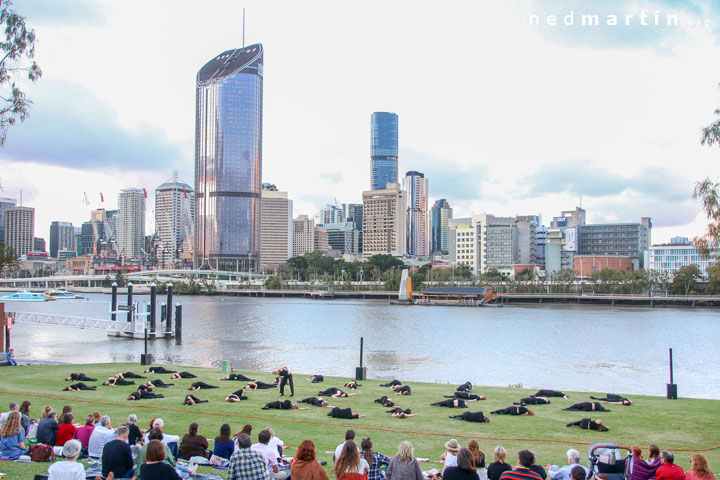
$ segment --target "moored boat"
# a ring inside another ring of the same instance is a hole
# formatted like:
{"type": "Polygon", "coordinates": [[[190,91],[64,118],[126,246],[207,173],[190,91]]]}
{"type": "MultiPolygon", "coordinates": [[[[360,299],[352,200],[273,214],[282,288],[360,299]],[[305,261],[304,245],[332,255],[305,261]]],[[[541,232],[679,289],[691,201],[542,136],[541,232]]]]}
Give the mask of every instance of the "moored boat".
{"type": "Polygon", "coordinates": [[[44,295],[58,300],[65,299],[83,299],[84,297],[75,293],[64,290],[49,290],[44,292],[44,295]]]}
{"type": "Polygon", "coordinates": [[[7,301],[46,301],[55,300],[54,297],[43,294],[38,294],[26,291],[20,291],[1,297],[0,296],[0,300],[7,301]]]}

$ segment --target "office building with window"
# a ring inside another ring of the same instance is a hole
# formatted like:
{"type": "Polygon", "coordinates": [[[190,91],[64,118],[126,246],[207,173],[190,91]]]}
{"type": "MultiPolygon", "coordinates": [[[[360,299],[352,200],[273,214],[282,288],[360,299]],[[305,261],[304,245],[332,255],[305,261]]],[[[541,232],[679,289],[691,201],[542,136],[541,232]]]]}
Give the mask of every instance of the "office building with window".
{"type": "Polygon", "coordinates": [[[406,250],[409,255],[414,256],[428,256],[430,253],[430,244],[428,218],[428,180],[423,173],[415,171],[408,171],[404,179],[404,187],[407,197],[407,210],[406,214],[407,228],[407,245],[406,250]]]}
{"type": "Polygon", "coordinates": [[[362,232],[363,256],[368,258],[375,254],[390,254],[400,256],[406,254],[407,236],[406,207],[406,193],[398,183],[389,183],[386,189],[367,191],[363,192],[363,228],[362,232]]]}
{"type": "Polygon", "coordinates": [[[209,268],[234,271],[257,271],[260,262],[261,246],[261,180],[262,158],[263,80],[263,48],[259,43],[242,48],[229,50],[219,54],[200,69],[196,81],[196,137],[195,172],[196,218],[194,263],[196,268],[209,268]]]}
{"type": "Polygon", "coordinates": [[[431,252],[448,252],[448,222],[453,216],[453,211],[446,199],[440,199],[435,202],[431,210],[430,234],[431,240],[431,252]]]}
{"type": "Polygon", "coordinates": [[[25,256],[34,250],[34,231],[35,209],[31,207],[9,207],[5,208],[5,218],[4,243],[13,249],[13,250],[18,257],[25,256]]]}
{"type": "MultiPolygon", "coordinates": [[[[145,191],[141,188],[128,188],[120,191],[118,195],[118,212],[117,234],[118,254],[128,259],[139,259],[143,257],[143,252],[145,245],[145,217],[146,213],[145,196],[145,191]]],[[[95,234],[94,239],[102,238],[102,233],[99,236],[95,234]]]]}
{"type": "Polygon", "coordinates": [[[398,183],[398,118],[397,114],[389,112],[374,112],[371,117],[371,183],[370,190],[385,190],[388,183],[398,183]]]}
{"type": "Polygon", "coordinates": [[[275,268],[286,263],[293,253],[293,201],[288,199],[288,193],[264,187],[262,191],[261,208],[261,268],[275,268]]]}
{"type": "Polygon", "coordinates": [[[50,227],[50,237],[49,241],[50,245],[50,257],[59,258],[59,252],[62,250],[75,251],[75,229],[71,222],[53,221],[50,227]]]}

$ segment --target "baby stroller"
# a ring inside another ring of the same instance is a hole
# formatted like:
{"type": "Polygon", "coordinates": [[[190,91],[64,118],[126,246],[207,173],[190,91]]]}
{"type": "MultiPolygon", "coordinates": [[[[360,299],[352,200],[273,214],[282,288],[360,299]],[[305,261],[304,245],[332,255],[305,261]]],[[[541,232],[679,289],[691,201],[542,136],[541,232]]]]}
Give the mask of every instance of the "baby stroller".
{"type": "Polygon", "coordinates": [[[629,480],[632,466],[632,453],[628,448],[605,442],[597,442],[589,446],[588,453],[588,479],[594,476],[597,480],[629,480]],[[627,452],[624,459],[622,449],[627,452]]]}

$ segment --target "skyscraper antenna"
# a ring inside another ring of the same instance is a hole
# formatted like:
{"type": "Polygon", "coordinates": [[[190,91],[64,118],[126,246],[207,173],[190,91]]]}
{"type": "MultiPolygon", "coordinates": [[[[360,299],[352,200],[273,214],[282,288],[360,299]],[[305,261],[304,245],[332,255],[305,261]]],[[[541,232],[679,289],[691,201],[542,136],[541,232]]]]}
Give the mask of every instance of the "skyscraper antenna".
{"type": "Polygon", "coordinates": [[[242,43],[243,49],[245,46],[245,8],[243,8],[243,23],[242,36],[242,43]]]}
{"type": "Polygon", "coordinates": [[[580,196],[579,201],[579,207],[582,208],[582,196],[580,196]]]}

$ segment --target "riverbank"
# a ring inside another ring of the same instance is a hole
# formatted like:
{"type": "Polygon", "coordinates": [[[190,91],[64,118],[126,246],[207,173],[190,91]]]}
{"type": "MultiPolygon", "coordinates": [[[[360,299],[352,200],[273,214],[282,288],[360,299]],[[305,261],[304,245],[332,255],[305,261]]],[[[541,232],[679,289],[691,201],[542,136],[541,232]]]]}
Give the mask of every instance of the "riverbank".
{"type": "MultiPolygon", "coordinates": [[[[603,395],[608,392],[568,392],[569,400],[553,398],[551,405],[531,406],[537,415],[530,417],[518,417],[490,415],[491,423],[471,423],[448,419],[450,414],[460,414],[460,410],[428,406],[455,391],[455,384],[409,382],[413,394],[409,396],[388,395],[391,390],[379,386],[381,380],[364,380],[354,396],[344,399],[332,399],[332,404],[349,408],[368,417],[355,420],[338,420],[327,416],[328,409],[316,407],[300,411],[261,410],[266,402],[281,399],[276,390],[251,391],[247,401],[231,404],[223,401],[226,395],[242,386],[244,382],[218,381],[221,376],[218,369],[167,366],[174,370],[184,370],[199,375],[197,379],[221,388],[201,391],[195,396],[210,402],[190,407],[181,405],[193,380],[174,380],[175,386],[158,390],[167,398],[132,402],[126,400],[133,387],[99,387],[96,391],[62,392],[69,383],[63,379],[72,372],[82,372],[99,380],[121,371],[141,372],[144,367],[134,364],[42,365],[0,369],[0,405],[27,400],[32,401],[31,416],[37,418],[46,404],[58,409],[70,404],[79,422],[90,412],[97,410],[112,417],[114,426],[123,423],[129,413],[137,413],[141,427],[145,427],[152,418],[163,417],[168,433],[183,435],[192,420],[200,423],[200,433],[211,439],[218,433],[221,424],[229,423],[235,432],[247,423],[254,425],[253,438],[264,427],[271,425],[289,448],[284,454],[294,456],[295,448],[303,439],[310,438],[316,443],[319,459],[331,461],[332,455],[324,454],[342,442],[345,429],[350,427],[356,430],[358,439],[371,436],[376,451],[392,456],[401,440],[410,440],[415,447],[417,457],[427,457],[434,461],[422,464],[423,469],[442,468],[439,459],[445,441],[456,437],[465,446],[470,438],[477,438],[482,450],[491,457],[494,446],[503,445],[508,451],[508,460],[514,464],[517,449],[530,448],[537,454],[539,464],[564,464],[567,448],[577,448],[585,459],[588,444],[597,441],[609,441],[624,445],[655,443],[676,452],[676,462],[684,468],[693,452],[683,452],[678,449],[704,449],[718,445],[716,433],[720,427],[720,401],[690,399],[668,400],[660,397],[630,396],[634,403],[631,407],[608,406],[611,412],[591,416],[602,419],[611,431],[603,433],[567,428],[565,424],[590,415],[582,412],[569,412],[560,410],[574,402],[587,401],[589,395],[603,395]],[[419,416],[405,419],[393,418],[373,400],[383,395],[391,396],[399,406],[410,409],[419,416]]],[[[487,396],[488,400],[470,403],[470,411],[489,411],[506,407],[535,392],[528,389],[474,386],[473,393],[487,396]]],[[[324,384],[312,384],[303,379],[310,375],[295,374],[296,400],[311,396],[328,387],[343,387],[350,377],[326,377],[324,384]]],[[[46,472],[47,465],[1,462],[0,471],[10,474],[7,478],[31,478],[31,474],[46,472]]],[[[703,452],[716,471],[720,466],[720,449],[703,452]]],[[[271,383],[273,376],[268,373],[243,371],[247,376],[271,383]]],[[[160,378],[169,383],[169,375],[149,375],[149,379],[160,378]]]]}

